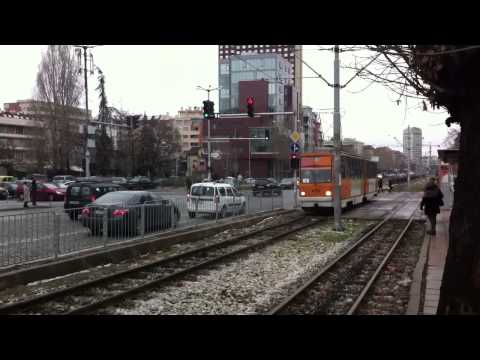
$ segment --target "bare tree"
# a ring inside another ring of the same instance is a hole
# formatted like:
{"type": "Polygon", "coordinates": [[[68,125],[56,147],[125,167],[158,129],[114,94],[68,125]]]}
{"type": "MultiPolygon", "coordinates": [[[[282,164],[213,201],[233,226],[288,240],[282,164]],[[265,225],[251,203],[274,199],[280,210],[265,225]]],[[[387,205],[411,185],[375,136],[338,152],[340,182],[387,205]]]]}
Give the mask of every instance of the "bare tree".
{"type": "Polygon", "coordinates": [[[42,56],[36,80],[36,97],[38,101],[35,108],[36,115],[44,124],[47,135],[48,146],[52,164],[55,169],[68,169],[73,155],[83,145],[79,133],[79,126],[82,122],[83,112],[77,109],[82,91],[76,60],[69,45],[49,45],[47,50],[42,56]]]}
{"type": "Polygon", "coordinates": [[[461,128],[459,145],[459,162],[453,209],[450,218],[449,247],[440,297],[439,314],[480,313],[480,188],[477,183],[480,178],[480,142],[478,138],[480,134],[480,85],[480,72],[478,65],[480,58],[480,46],[430,45],[374,45],[358,47],[354,50],[361,50],[350,68],[360,71],[359,76],[370,81],[370,85],[374,83],[380,83],[399,95],[399,102],[401,97],[410,97],[419,99],[424,110],[428,110],[428,102],[432,108],[445,108],[451,116],[446,119],[446,126],[457,122],[461,128]]]}

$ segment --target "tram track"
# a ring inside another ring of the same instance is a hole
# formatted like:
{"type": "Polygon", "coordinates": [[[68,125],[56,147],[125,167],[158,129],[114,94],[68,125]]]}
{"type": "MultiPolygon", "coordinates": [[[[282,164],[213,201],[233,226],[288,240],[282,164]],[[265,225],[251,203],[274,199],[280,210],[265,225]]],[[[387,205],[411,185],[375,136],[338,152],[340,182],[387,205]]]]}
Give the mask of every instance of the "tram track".
{"type": "Polygon", "coordinates": [[[248,252],[253,251],[282,239],[288,235],[323,222],[323,220],[316,220],[308,216],[303,215],[289,221],[230,238],[221,242],[191,250],[180,254],[168,257],[112,274],[91,280],[66,288],[17,302],[4,305],[0,307],[0,314],[83,314],[92,313],[100,309],[130,298],[135,295],[182,278],[199,270],[204,269],[248,252]]]}
{"type": "Polygon", "coordinates": [[[390,220],[393,216],[408,200],[391,210],[392,212],[358,240],[327,265],[294,290],[281,302],[266,313],[270,315],[295,314],[355,314],[365,297],[372,287],[384,267],[411,226],[415,212],[414,211],[408,220],[390,220]]]}

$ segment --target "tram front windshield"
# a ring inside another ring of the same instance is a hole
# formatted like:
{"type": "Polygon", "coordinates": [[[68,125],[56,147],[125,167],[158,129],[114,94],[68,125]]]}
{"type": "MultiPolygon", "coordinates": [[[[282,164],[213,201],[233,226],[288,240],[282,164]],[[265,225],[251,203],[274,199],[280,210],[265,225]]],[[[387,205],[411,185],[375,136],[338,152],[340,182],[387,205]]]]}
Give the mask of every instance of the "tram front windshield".
{"type": "Polygon", "coordinates": [[[326,168],[322,169],[302,169],[301,172],[301,182],[305,184],[327,183],[332,181],[331,180],[331,169],[329,168],[326,168]]]}

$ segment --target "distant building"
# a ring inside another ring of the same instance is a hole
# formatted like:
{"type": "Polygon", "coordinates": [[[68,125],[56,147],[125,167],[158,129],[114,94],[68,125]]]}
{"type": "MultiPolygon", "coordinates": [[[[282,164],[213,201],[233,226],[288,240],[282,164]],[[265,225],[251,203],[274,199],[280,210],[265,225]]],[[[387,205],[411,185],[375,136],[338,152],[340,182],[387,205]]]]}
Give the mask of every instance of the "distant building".
{"type": "Polygon", "coordinates": [[[271,112],[281,112],[285,105],[286,85],[293,85],[293,66],[279,54],[271,53],[263,54],[239,55],[219,60],[219,109],[220,113],[239,113],[242,106],[246,99],[239,97],[239,82],[245,81],[265,80],[268,84],[268,103],[266,111],[271,112]]]}
{"type": "Polygon", "coordinates": [[[319,132],[319,124],[318,115],[313,111],[311,107],[304,106],[302,109],[303,119],[301,132],[303,136],[303,147],[302,151],[314,151],[319,145],[319,132]]]}
{"type": "Polygon", "coordinates": [[[374,155],[379,157],[378,165],[378,169],[382,171],[390,171],[394,169],[393,150],[388,147],[379,147],[374,150],[374,155]]]}
{"type": "Polygon", "coordinates": [[[174,118],[174,127],[178,130],[181,137],[182,145],[182,153],[187,153],[194,148],[198,152],[202,144],[203,140],[202,124],[203,120],[203,112],[201,108],[197,107],[185,109],[182,108],[174,118]]]}
{"type": "Polygon", "coordinates": [[[27,173],[33,165],[35,158],[32,153],[35,151],[35,145],[33,141],[38,134],[38,130],[43,126],[39,121],[35,120],[30,117],[21,115],[16,115],[9,113],[0,113],[0,167],[4,167],[11,166],[14,172],[27,173]]]}
{"type": "Polygon", "coordinates": [[[422,129],[415,127],[410,127],[405,129],[403,133],[403,150],[404,154],[408,157],[410,152],[410,162],[420,167],[422,163],[422,129]]]}
{"type": "Polygon", "coordinates": [[[374,156],[375,156],[374,150],[375,150],[373,146],[369,145],[364,145],[363,148],[363,156],[368,159],[369,159],[374,156]]]}
{"type": "MultiPolygon", "coordinates": [[[[279,178],[291,176],[289,157],[290,134],[295,128],[302,134],[304,130],[304,120],[301,114],[301,92],[294,86],[293,73],[293,64],[279,53],[267,51],[263,52],[260,47],[258,52],[242,53],[221,47],[219,61],[219,113],[239,114],[247,112],[246,99],[251,95],[255,100],[254,113],[292,112],[296,115],[257,115],[253,117],[235,117],[215,119],[210,120],[212,137],[229,138],[233,139],[212,143],[212,151],[219,155],[212,162],[212,173],[217,177],[235,176],[239,173],[246,177],[274,177],[279,178]]],[[[308,147],[314,145],[314,135],[313,114],[309,114],[306,119],[308,147]]],[[[203,133],[206,134],[208,121],[203,121],[203,133]]]]}
{"type": "Polygon", "coordinates": [[[363,155],[363,151],[364,143],[360,142],[353,138],[344,138],[342,142],[342,147],[343,151],[353,154],[361,156],[363,155]]]}
{"type": "MultiPolygon", "coordinates": [[[[302,45],[220,45],[218,51],[220,64],[224,60],[237,57],[240,55],[265,54],[275,54],[280,56],[292,65],[292,72],[288,77],[293,80],[293,85],[299,92],[299,104],[298,108],[302,108],[302,81],[303,77],[302,70],[303,66],[302,59],[302,45]]],[[[251,81],[256,79],[247,79],[251,81]]]]}

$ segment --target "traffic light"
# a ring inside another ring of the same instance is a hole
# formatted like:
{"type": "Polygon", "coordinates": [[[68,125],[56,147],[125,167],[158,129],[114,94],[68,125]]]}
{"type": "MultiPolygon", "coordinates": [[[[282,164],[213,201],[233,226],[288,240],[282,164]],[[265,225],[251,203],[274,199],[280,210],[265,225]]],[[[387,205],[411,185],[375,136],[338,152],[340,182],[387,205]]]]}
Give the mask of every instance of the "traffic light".
{"type": "Polygon", "coordinates": [[[300,160],[297,153],[292,153],[291,156],[291,161],[290,166],[291,164],[291,169],[296,170],[300,169],[299,168],[300,160]]]}
{"type": "Polygon", "coordinates": [[[247,112],[249,117],[254,117],[254,98],[250,96],[247,99],[247,112]]]}
{"type": "Polygon", "coordinates": [[[214,110],[214,102],[207,100],[205,101],[203,101],[203,115],[204,119],[213,118],[215,117],[214,110]]]}

